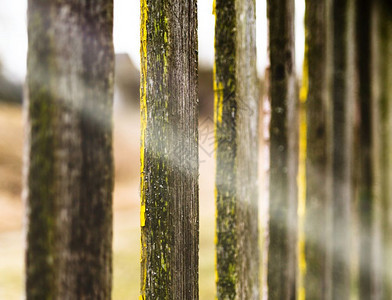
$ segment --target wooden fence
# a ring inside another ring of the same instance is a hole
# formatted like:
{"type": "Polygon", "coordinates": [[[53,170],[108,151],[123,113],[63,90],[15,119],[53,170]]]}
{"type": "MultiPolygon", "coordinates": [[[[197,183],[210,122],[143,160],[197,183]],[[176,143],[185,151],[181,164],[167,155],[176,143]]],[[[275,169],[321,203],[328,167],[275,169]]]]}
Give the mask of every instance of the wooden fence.
{"type": "MultiPolygon", "coordinates": [[[[268,261],[267,266],[268,299],[389,299],[392,294],[392,196],[391,192],[392,178],[392,7],[388,0],[306,0],[305,32],[306,40],[303,73],[297,76],[295,64],[295,0],[267,0],[270,69],[268,98],[271,104],[268,261]]],[[[110,299],[112,282],[112,193],[113,189],[112,114],[114,56],[112,37],[113,0],[68,1],[28,0],[28,29],[29,45],[26,107],[28,118],[26,140],[26,202],[27,208],[26,299],[110,299]]],[[[199,299],[198,256],[199,243],[198,68],[197,0],[141,0],[141,106],[141,158],[140,181],[141,207],[141,266],[140,299],[199,299]]],[[[262,297],[260,266],[258,195],[259,82],[256,69],[256,0],[215,0],[213,10],[215,17],[214,111],[216,170],[216,299],[258,299],[262,297]]]]}

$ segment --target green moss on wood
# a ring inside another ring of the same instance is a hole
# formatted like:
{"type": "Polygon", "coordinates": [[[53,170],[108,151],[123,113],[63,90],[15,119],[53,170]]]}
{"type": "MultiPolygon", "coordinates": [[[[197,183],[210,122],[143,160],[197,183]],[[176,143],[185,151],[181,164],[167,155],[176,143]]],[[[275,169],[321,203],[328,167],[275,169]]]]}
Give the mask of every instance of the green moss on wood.
{"type": "Polygon", "coordinates": [[[141,204],[143,208],[141,235],[142,250],[141,263],[141,299],[198,299],[198,179],[197,120],[197,62],[196,49],[197,45],[196,26],[196,1],[191,0],[178,2],[146,0],[142,2],[141,11],[142,20],[141,37],[142,46],[141,53],[141,87],[142,128],[141,177],[141,204]]]}
{"type": "Polygon", "coordinates": [[[216,23],[215,28],[215,71],[214,76],[215,86],[215,128],[216,158],[217,162],[216,167],[216,248],[217,295],[218,299],[235,299],[238,276],[236,267],[237,239],[236,224],[237,202],[235,190],[235,181],[237,175],[235,171],[236,146],[236,112],[237,108],[236,97],[236,35],[232,33],[236,27],[236,21],[235,0],[223,1],[217,0],[215,4],[216,23]]]}
{"type": "Polygon", "coordinates": [[[30,1],[29,6],[29,29],[30,45],[35,46],[34,50],[30,48],[28,59],[28,70],[36,69],[35,74],[29,74],[28,79],[29,93],[27,107],[30,123],[30,146],[28,158],[29,164],[29,173],[27,179],[29,204],[27,214],[28,220],[26,262],[26,299],[54,299],[57,289],[55,283],[56,275],[55,271],[56,265],[55,240],[55,209],[53,200],[54,196],[54,158],[52,150],[54,146],[53,125],[53,114],[54,108],[52,96],[52,82],[47,73],[54,68],[53,58],[50,54],[52,44],[52,36],[46,32],[47,28],[51,23],[50,18],[44,14],[42,8],[36,7],[30,1]],[[37,48],[39,43],[43,44],[37,48]]]}
{"type": "Polygon", "coordinates": [[[257,151],[257,102],[255,62],[254,9],[255,1],[226,1],[216,0],[214,10],[216,18],[215,33],[215,66],[214,79],[215,101],[215,138],[217,163],[216,168],[216,269],[217,299],[255,299],[259,296],[258,283],[258,231],[257,194],[255,190],[257,157],[255,155],[257,151]],[[244,18],[240,19],[241,14],[244,18]]]}
{"type": "Polygon", "coordinates": [[[26,299],[85,298],[110,299],[111,290],[112,193],[113,189],[112,124],[113,68],[114,55],[112,37],[113,6],[110,0],[97,0],[88,5],[75,1],[50,1],[30,0],[28,11],[28,30],[29,40],[27,92],[28,131],[27,184],[27,208],[26,299]]]}

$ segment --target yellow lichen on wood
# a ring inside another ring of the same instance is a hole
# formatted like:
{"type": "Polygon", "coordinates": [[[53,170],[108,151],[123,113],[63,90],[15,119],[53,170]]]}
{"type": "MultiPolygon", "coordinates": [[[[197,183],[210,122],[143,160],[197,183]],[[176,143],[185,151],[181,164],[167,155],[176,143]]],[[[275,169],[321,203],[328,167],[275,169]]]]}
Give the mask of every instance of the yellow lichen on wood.
{"type": "Polygon", "coordinates": [[[223,86],[221,82],[220,81],[216,87],[216,84],[214,82],[215,88],[214,86],[215,101],[215,105],[216,111],[215,109],[216,115],[216,120],[218,123],[222,123],[223,107],[223,86]]]}
{"type": "Polygon", "coordinates": [[[306,137],[307,133],[306,114],[305,108],[301,106],[300,111],[300,120],[299,143],[299,164],[297,182],[298,180],[298,220],[299,224],[298,241],[298,262],[299,266],[298,287],[298,300],[305,300],[305,294],[304,281],[303,281],[306,271],[305,245],[304,226],[304,222],[306,206],[306,137]]]}
{"type": "Polygon", "coordinates": [[[146,98],[147,82],[146,77],[147,79],[147,13],[148,11],[147,0],[141,0],[141,54],[141,62],[142,60],[141,69],[141,89],[140,91],[141,99],[140,103],[141,107],[140,109],[141,113],[141,145],[140,149],[141,165],[141,170],[140,174],[141,178],[141,197],[142,205],[144,204],[143,185],[143,178],[144,158],[144,154],[145,148],[144,141],[147,119],[147,103],[146,98]]]}
{"type": "Polygon", "coordinates": [[[140,222],[142,227],[146,226],[145,225],[145,204],[143,203],[141,204],[140,217],[140,222]]]}
{"type": "MultiPolygon", "coordinates": [[[[216,133],[217,129],[217,111],[216,106],[218,102],[217,88],[216,81],[216,64],[214,60],[213,69],[213,78],[214,100],[214,123],[215,125],[214,130],[214,134],[215,138],[217,135],[216,133]]],[[[219,280],[219,276],[217,266],[217,253],[215,250],[214,257],[214,273],[215,283],[217,284],[219,280]]],[[[215,212],[215,216],[214,237],[214,246],[216,247],[218,243],[217,228],[217,223],[218,211],[216,208],[215,212]]],[[[216,137],[214,140],[214,155],[216,160],[217,152],[216,152],[218,145],[218,140],[216,137]]],[[[214,191],[214,199],[217,199],[217,195],[218,193],[216,185],[215,184],[214,191]]],[[[213,7],[213,13],[215,16],[215,0],[214,0],[213,7]]],[[[214,299],[218,299],[216,294],[214,299]]]]}
{"type": "Polygon", "coordinates": [[[306,296],[305,294],[304,279],[306,271],[305,243],[304,228],[304,224],[306,209],[306,164],[307,142],[307,128],[306,107],[306,103],[308,92],[308,65],[306,56],[307,50],[307,45],[305,45],[305,56],[303,65],[302,84],[300,90],[300,114],[299,145],[299,161],[297,181],[298,187],[298,260],[299,267],[298,282],[298,300],[305,300],[306,296]]]}
{"type": "MultiPolygon", "coordinates": [[[[140,103],[141,121],[141,136],[140,159],[141,163],[140,170],[140,191],[141,195],[140,222],[142,227],[146,226],[145,225],[145,201],[144,180],[143,176],[144,172],[144,166],[145,162],[144,158],[145,148],[145,134],[147,123],[147,102],[146,98],[147,88],[147,17],[148,11],[147,0],[141,0],[141,30],[140,32],[141,38],[141,87],[140,93],[141,99],[140,103]]],[[[144,268],[144,271],[142,275],[141,286],[141,294],[139,298],[141,300],[145,300],[145,295],[147,272],[147,268],[144,268]]],[[[141,241],[141,263],[145,262],[146,260],[144,249],[146,248],[146,244],[145,239],[142,234],[141,241]]]]}
{"type": "Polygon", "coordinates": [[[198,294],[198,183],[197,179],[198,169],[198,145],[197,124],[198,114],[197,91],[197,40],[196,29],[197,11],[196,0],[186,0],[174,3],[166,1],[141,0],[141,50],[141,97],[140,101],[141,113],[141,202],[140,211],[141,233],[141,282],[140,294],[145,299],[195,299],[198,294]]]}

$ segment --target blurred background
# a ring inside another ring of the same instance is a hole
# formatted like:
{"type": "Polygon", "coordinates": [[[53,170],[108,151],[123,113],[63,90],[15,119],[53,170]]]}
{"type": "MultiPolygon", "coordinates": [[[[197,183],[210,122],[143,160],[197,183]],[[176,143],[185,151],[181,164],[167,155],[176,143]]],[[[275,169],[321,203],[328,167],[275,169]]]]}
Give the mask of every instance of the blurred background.
{"type": "MultiPolygon", "coordinates": [[[[137,299],[139,292],[140,232],[139,227],[139,153],[140,137],[139,112],[139,0],[114,0],[114,41],[116,58],[114,116],[114,146],[115,168],[114,213],[114,281],[113,299],[137,299]]],[[[24,207],[22,201],[22,179],[23,133],[24,129],[22,104],[24,79],[26,72],[27,39],[26,20],[27,0],[0,0],[0,299],[12,300],[21,298],[23,294],[24,237],[23,232],[24,207]]],[[[214,17],[212,13],[212,0],[199,0],[199,76],[200,118],[199,122],[200,148],[200,299],[214,299],[214,184],[215,164],[213,152],[213,111],[212,67],[214,56],[214,17]]],[[[263,243],[266,224],[268,155],[268,99],[264,96],[263,81],[265,71],[268,65],[266,1],[257,1],[257,21],[258,71],[260,78],[260,104],[261,109],[260,132],[261,140],[259,162],[260,173],[261,239],[263,243]]],[[[303,17],[304,11],[304,1],[296,0],[296,64],[299,74],[302,67],[302,59],[304,51],[303,17]]]]}

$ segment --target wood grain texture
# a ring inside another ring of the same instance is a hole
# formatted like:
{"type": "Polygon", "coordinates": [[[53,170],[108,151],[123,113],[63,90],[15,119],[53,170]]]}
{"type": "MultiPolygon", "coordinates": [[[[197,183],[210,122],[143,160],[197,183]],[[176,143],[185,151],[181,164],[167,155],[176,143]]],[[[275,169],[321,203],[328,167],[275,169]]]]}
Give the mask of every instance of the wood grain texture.
{"type": "Polygon", "coordinates": [[[168,0],[161,1],[149,0],[141,0],[141,120],[142,124],[141,151],[141,241],[142,245],[141,268],[141,299],[198,299],[198,249],[199,245],[198,168],[198,83],[197,30],[197,0],[178,1],[168,0]]]}
{"type": "Polygon", "coordinates": [[[113,178],[112,139],[112,111],[114,54],[112,40],[113,7],[111,0],[96,0],[87,2],[65,1],[30,0],[28,4],[28,27],[29,49],[28,57],[27,100],[25,104],[28,113],[26,159],[27,246],[26,255],[26,299],[110,299],[112,276],[112,200],[113,178]]]}
{"type": "Polygon", "coordinates": [[[268,5],[269,33],[269,46],[271,69],[270,89],[271,109],[270,140],[270,197],[269,212],[270,216],[269,225],[268,272],[268,299],[296,299],[297,247],[297,184],[296,180],[298,159],[298,101],[295,70],[294,0],[283,0],[277,1],[269,0],[268,5]]]}
{"type": "Polygon", "coordinates": [[[217,299],[260,299],[259,284],[258,201],[257,195],[258,111],[258,87],[256,69],[255,23],[255,0],[215,0],[214,10],[216,18],[215,35],[215,66],[214,79],[215,101],[215,136],[217,165],[216,166],[216,273],[217,299]]]}

